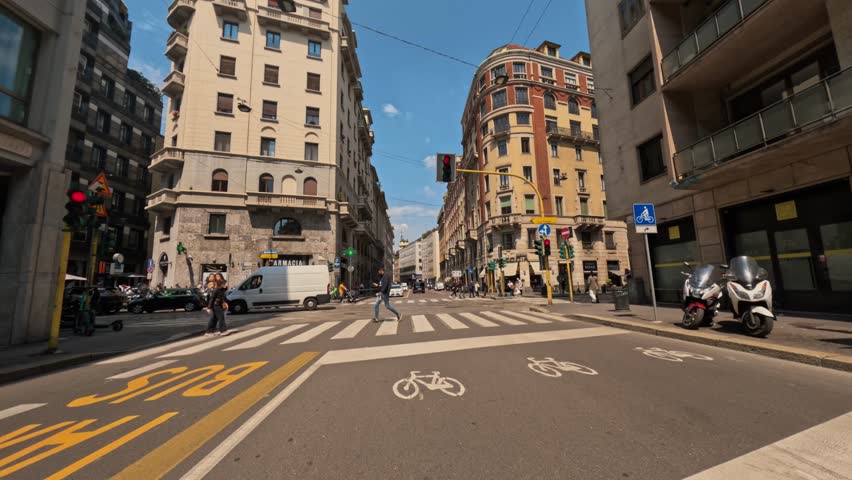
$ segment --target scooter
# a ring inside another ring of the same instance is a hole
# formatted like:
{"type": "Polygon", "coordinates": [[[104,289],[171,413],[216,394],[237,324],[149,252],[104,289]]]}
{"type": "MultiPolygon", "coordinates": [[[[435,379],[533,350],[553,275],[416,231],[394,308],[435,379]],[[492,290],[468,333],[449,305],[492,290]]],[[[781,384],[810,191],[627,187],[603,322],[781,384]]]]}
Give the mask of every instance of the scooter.
{"type": "MultiPolygon", "coordinates": [[[[684,328],[693,330],[703,326],[710,326],[720,307],[721,300],[724,295],[724,291],[717,279],[719,275],[717,267],[710,264],[700,265],[690,272],[682,272],[686,277],[683,288],[683,303],[682,308],[684,313],[681,324],[684,328]]],[[[687,267],[692,268],[688,263],[684,262],[687,267]]],[[[722,268],[728,267],[722,264],[722,268]]]]}
{"type": "Polygon", "coordinates": [[[731,259],[729,271],[723,276],[727,281],[727,289],[735,319],[740,319],[746,334],[756,337],[764,337],[772,331],[776,315],[772,312],[773,294],[767,271],[759,266],[752,257],[741,256],[731,259]]]}

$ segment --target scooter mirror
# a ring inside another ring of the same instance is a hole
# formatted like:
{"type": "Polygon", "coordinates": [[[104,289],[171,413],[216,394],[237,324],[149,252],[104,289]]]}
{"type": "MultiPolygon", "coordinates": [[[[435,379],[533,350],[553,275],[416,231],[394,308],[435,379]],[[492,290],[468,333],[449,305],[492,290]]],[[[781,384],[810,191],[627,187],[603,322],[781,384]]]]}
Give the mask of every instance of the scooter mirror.
{"type": "Polygon", "coordinates": [[[719,266],[723,269],[728,269],[729,267],[730,266],[726,264],[722,264],[719,266]]]}

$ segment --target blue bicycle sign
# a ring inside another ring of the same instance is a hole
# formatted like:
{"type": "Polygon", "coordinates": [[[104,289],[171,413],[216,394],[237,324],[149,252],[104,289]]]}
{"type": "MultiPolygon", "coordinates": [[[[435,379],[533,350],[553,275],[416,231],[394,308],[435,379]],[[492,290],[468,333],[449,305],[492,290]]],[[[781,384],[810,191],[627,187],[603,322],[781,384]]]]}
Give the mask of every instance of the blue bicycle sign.
{"type": "Polygon", "coordinates": [[[633,204],[633,215],[637,233],[657,233],[657,224],[654,205],[652,204],[633,204]]]}

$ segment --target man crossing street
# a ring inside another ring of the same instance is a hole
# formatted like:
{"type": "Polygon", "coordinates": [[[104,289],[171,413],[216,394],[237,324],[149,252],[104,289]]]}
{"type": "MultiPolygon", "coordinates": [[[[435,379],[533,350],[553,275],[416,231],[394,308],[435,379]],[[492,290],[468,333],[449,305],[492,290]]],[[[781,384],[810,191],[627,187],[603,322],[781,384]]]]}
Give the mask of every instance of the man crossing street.
{"type": "Polygon", "coordinates": [[[392,279],[390,274],[386,273],[383,267],[379,267],[378,272],[380,279],[378,283],[373,282],[373,286],[377,287],[379,292],[375,303],[374,312],[374,317],[373,321],[377,323],[379,322],[379,311],[380,305],[383,301],[387,309],[396,315],[397,321],[401,320],[401,314],[391,306],[389,298],[392,279]]]}

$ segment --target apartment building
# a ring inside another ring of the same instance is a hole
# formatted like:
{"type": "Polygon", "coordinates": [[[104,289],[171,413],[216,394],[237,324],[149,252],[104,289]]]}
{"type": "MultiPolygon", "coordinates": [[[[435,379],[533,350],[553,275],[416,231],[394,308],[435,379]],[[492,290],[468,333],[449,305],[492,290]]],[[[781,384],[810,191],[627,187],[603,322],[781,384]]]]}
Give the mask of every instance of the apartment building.
{"type": "Polygon", "coordinates": [[[48,336],[61,250],[63,208],[68,177],[65,170],[65,149],[70,117],[56,112],[70,112],[86,4],[85,0],[0,0],[0,21],[4,40],[0,44],[0,134],[0,299],[5,312],[0,317],[0,346],[43,340],[48,336]]]}
{"type": "Polygon", "coordinates": [[[609,271],[621,275],[629,266],[624,221],[608,219],[606,185],[599,148],[600,137],[591,55],[581,52],[569,58],[562,58],[559,44],[544,42],[536,49],[509,44],[494,50],[481,64],[472,81],[462,120],[464,153],[459,168],[496,171],[519,175],[534,183],[542,194],[543,206],[532,188],[519,179],[508,176],[461,175],[449,188],[445,213],[459,211],[460,220],[449,233],[450,260],[463,270],[474,269],[477,278],[485,278],[487,263],[502,254],[508,264],[504,271],[505,277],[535,288],[543,286],[544,276],[532,242],[538,237],[537,226],[531,220],[543,213],[558,220],[553,224],[551,265],[553,282],[565,290],[570,285],[584,291],[587,277],[594,272],[603,280],[609,271]],[[561,233],[567,226],[573,229],[575,237],[568,241],[574,247],[575,257],[572,262],[559,256],[561,233]]]}
{"type": "MultiPolygon", "coordinates": [[[[107,206],[106,231],[102,233],[94,268],[95,274],[146,274],[149,245],[149,224],[145,200],[150,190],[148,169],[151,154],[163,143],[160,133],[162,113],[162,96],[159,90],[138,72],[128,68],[132,28],[127,9],[122,0],[89,0],[87,4],[71,113],[71,122],[66,151],[66,164],[72,173],[71,182],[84,188],[100,174],[105,174],[112,193],[107,206]],[[123,264],[113,264],[112,257],[116,252],[124,256],[123,264]]],[[[68,264],[68,273],[84,276],[90,271],[92,232],[83,231],[73,235],[68,264]]]]}
{"type": "Polygon", "coordinates": [[[439,279],[440,273],[440,242],[438,229],[434,228],[423,234],[418,240],[421,245],[420,251],[421,253],[420,261],[423,280],[433,285],[439,279]]]}
{"type": "MultiPolygon", "coordinates": [[[[852,10],[847,0],[724,0],[697,2],[657,0],[586,0],[595,75],[610,95],[599,101],[607,181],[620,187],[609,191],[609,213],[616,218],[630,218],[633,201],[656,203],[660,234],[649,237],[657,299],[675,302],[682,282],[680,262],[723,263],[737,255],[751,255],[768,271],[778,307],[798,310],[847,312],[852,304],[852,198],[850,187],[852,139],[852,10]]],[[[642,237],[631,233],[629,238],[636,282],[647,298],[650,291],[642,237]]]]}
{"type": "Polygon", "coordinates": [[[166,46],[166,55],[173,63],[162,90],[169,96],[165,147],[153,156],[154,192],[148,198],[148,210],[156,215],[154,237],[155,283],[194,285],[205,271],[221,271],[235,284],[260,265],[328,265],[340,257],[343,273],[352,262],[352,281],[367,283],[379,266],[392,267],[392,230],[387,213],[387,204],[371,161],[373,138],[371,113],[364,105],[356,38],[345,13],[346,0],[295,2],[296,12],[287,12],[285,2],[262,0],[174,0],[168,9],[168,24],[175,29],[166,46]],[[356,251],[351,259],[340,254],[350,247],[356,251]],[[178,254],[178,244],[187,249],[185,254],[178,254]]]}
{"type": "Polygon", "coordinates": [[[399,255],[399,278],[401,282],[411,284],[417,278],[423,276],[422,263],[422,243],[418,241],[414,241],[400,246],[399,255]]]}
{"type": "Polygon", "coordinates": [[[444,201],[437,220],[438,224],[440,256],[441,257],[440,266],[441,278],[445,281],[452,281],[452,271],[467,270],[465,253],[466,249],[465,240],[465,204],[466,194],[465,189],[466,181],[464,175],[458,175],[455,181],[447,185],[447,191],[444,197],[444,201]]]}

